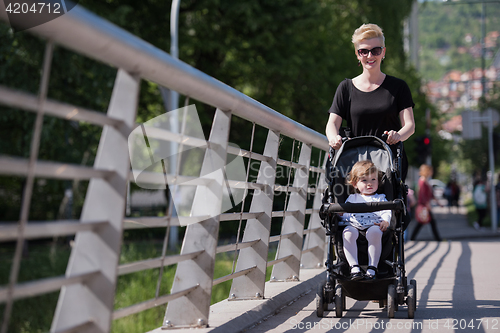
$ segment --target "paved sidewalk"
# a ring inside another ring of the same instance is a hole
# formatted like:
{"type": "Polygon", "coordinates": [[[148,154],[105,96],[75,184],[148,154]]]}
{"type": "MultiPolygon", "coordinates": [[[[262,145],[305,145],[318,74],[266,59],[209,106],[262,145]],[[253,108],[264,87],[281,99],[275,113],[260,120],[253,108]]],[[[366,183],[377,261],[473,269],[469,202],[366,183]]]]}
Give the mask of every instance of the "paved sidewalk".
{"type": "MultiPolygon", "coordinates": [[[[227,299],[215,304],[210,307],[209,323],[209,327],[205,328],[175,328],[170,332],[180,333],[184,332],[205,333],[209,332],[214,333],[228,333],[239,332],[243,330],[248,329],[271,317],[285,307],[293,303],[302,296],[311,293],[311,290],[316,290],[318,284],[326,279],[326,272],[324,268],[318,269],[301,269],[299,276],[301,281],[277,282],[266,282],[265,293],[265,298],[258,300],[231,300],[227,299]]],[[[160,327],[147,333],[156,333],[169,332],[168,330],[164,330],[160,327]]]]}
{"type": "MultiPolygon", "coordinates": [[[[477,230],[468,224],[466,217],[466,207],[460,207],[458,214],[453,207],[451,214],[447,207],[442,207],[436,206],[431,209],[437,222],[437,227],[441,237],[444,240],[471,240],[479,238],[489,238],[491,237],[500,238],[500,231],[493,232],[491,227],[485,227],[479,230],[477,230]]],[[[421,228],[416,238],[416,241],[432,241],[434,238],[430,225],[426,225],[421,228]]],[[[409,240],[413,230],[418,223],[414,218],[407,229],[407,240],[409,240]]]]}

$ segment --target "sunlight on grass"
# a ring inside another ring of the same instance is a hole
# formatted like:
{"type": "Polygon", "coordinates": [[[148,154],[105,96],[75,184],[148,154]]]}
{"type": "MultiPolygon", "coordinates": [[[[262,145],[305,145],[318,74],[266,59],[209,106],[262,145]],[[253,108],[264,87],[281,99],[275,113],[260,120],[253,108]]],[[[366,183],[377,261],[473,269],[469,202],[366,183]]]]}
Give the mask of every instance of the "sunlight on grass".
{"type": "MultiPolygon", "coordinates": [[[[15,301],[9,328],[9,332],[36,333],[49,331],[58,298],[59,291],[36,297],[15,301]]],[[[41,244],[36,244],[30,247],[29,255],[23,259],[19,277],[20,281],[29,281],[52,276],[64,275],[69,257],[70,249],[68,245],[55,242],[41,244]]],[[[155,298],[161,269],[156,268],[128,274],[118,277],[114,305],[115,310],[125,308],[155,298]]],[[[165,304],[139,313],[115,320],[112,324],[111,332],[116,333],[143,333],[162,326],[167,304],[165,304]]],[[[153,242],[135,242],[123,244],[120,260],[121,264],[158,257],[161,252],[161,244],[153,242]]],[[[234,252],[217,254],[214,270],[214,280],[232,273],[234,256],[234,252]]],[[[6,283],[9,275],[13,252],[13,248],[3,248],[0,252],[0,279],[6,283]]],[[[176,265],[165,267],[162,276],[158,296],[169,295],[175,275],[176,265]]],[[[211,304],[217,303],[229,297],[232,280],[215,285],[212,289],[211,304]]],[[[270,279],[272,267],[268,267],[266,271],[266,282],[270,279]]],[[[269,253],[268,260],[274,259],[275,251],[269,253]]],[[[4,305],[0,305],[0,310],[3,314],[4,305]]]]}

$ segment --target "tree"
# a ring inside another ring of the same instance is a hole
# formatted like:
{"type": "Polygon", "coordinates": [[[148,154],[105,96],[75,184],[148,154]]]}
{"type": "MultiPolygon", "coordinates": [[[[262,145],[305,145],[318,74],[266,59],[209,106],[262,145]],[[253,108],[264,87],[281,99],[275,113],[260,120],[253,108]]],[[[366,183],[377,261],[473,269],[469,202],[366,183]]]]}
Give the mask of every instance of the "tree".
{"type": "MultiPolygon", "coordinates": [[[[329,108],[337,85],[346,77],[354,77],[360,73],[351,40],[354,29],[367,22],[379,23],[384,29],[388,51],[383,70],[388,74],[400,77],[407,81],[413,93],[416,104],[415,119],[422,119],[427,103],[420,89],[420,80],[414,69],[408,65],[403,48],[403,21],[410,11],[412,0],[375,1],[359,0],[348,2],[336,0],[279,0],[275,1],[185,0],[181,2],[179,26],[180,59],[187,63],[299,122],[323,134],[329,108]]],[[[48,97],[103,112],[107,111],[116,69],[56,46],[48,97]]],[[[110,0],[104,1],[80,0],[79,4],[161,49],[169,51],[169,27],[170,3],[158,0],[139,2],[132,0],[110,0]]],[[[0,81],[14,88],[36,94],[38,88],[44,43],[26,31],[13,34],[5,23],[0,23],[0,81]]],[[[80,164],[87,155],[86,165],[92,165],[101,131],[98,127],[85,124],[69,123],[65,120],[46,117],[39,158],[80,164]]],[[[0,146],[0,154],[5,154],[27,157],[34,118],[31,113],[3,108],[1,141],[13,143],[0,146]]],[[[33,201],[43,203],[38,208],[34,206],[30,219],[55,219],[67,183],[55,181],[40,187],[33,201]]],[[[156,83],[142,81],[138,115],[138,122],[145,121],[165,112],[156,83]]],[[[194,100],[205,128],[208,133],[214,109],[194,100]]],[[[6,193],[16,193],[16,198],[20,197],[22,178],[11,180],[1,177],[2,185],[13,181],[6,193]]],[[[10,220],[18,218],[19,199],[5,207],[10,220]]],[[[235,131],[234,142],[243,146],[248,142],[248,131],[235,131]]],[[[75,207],[74,216],[79,217],[80,204],[75,207]]],[[[412,149],[406,148],[412,162],[412,149]]]]}

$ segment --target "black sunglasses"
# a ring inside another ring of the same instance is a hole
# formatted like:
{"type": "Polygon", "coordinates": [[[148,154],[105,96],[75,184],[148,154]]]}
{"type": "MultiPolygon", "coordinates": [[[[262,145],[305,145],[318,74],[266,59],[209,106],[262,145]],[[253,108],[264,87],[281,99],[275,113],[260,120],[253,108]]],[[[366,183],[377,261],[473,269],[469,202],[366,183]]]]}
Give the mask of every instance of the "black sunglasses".
{"type": "Polygon", "coordinates": [[[357,51],[360,56],[364,56],[366,57],[370,53],[374,56],[378,56],[382,53],[383,47],[375,47],[371,49],[358,49],[358,51],[357,51]]]}

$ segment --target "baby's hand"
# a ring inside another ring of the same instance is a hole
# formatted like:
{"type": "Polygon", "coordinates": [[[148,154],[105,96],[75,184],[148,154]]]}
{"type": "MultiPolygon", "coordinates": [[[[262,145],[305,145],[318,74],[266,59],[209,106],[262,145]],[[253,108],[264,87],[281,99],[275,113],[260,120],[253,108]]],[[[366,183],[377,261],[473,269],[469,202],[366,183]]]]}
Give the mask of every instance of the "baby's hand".
{"type": "Polygon", "coordinates": [[[379,226],[380,230],[384,232],[385,231],[386,231],[389,226],[389,222],[385,221],[381,221],[383,222],[376,222],[373,224],[379,226]]]}

